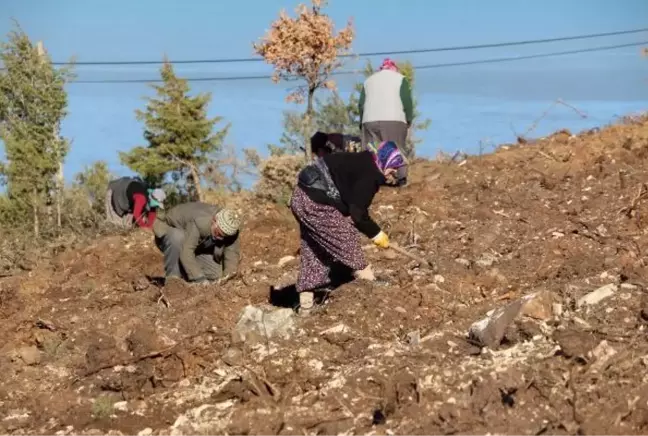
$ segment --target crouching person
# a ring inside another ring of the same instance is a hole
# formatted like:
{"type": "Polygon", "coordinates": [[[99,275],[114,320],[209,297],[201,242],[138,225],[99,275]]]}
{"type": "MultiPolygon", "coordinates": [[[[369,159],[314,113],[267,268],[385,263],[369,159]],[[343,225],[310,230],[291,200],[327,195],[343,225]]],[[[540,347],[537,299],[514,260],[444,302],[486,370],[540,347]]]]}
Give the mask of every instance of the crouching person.
{"type": "Polygon", "coordinates": [[[240,258],[240,243],[239,232],[240,220],[235,211],[200,202],[191,202],[176,206],[157,217],[153,227],[156,245],[164,254],[165,279],[180,278],[189,282],[206,284],[227,277],[237,272],[240,258]]]}
{"type": "Polygon", "coordinates": [[[161,188],[154,189],[148,186],[145,182],[138,178],[125,176],[111,181],[108,186],[105,199],[106,218],[108,222],[123,229],[130,229],[135,226],[148,229],[152,228],[156,218],[156,212],[164,208],[164,202],[166,198],[165,192],[161,188]]]}

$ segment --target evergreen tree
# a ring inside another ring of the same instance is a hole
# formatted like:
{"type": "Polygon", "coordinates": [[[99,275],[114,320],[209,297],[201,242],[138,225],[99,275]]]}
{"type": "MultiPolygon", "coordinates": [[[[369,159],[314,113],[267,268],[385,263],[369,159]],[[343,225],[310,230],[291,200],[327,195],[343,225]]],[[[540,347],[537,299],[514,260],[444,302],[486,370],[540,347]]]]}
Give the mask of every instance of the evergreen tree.
{"type": "Polygon", "coordinates": [[[0,46],[0,58],[4,66],[4,71],[0,71],[0,137],[4,143],[7,162],[2,165],[3,180],[7,185],[7,194],[15,213],[25,215],[21,222],[32,222],[35,235],[40,235],[40,215],[45,204],[52,204],[56,192],[61,193],[62,165],[69,149],[69,142],[60,136],[60,125],[66,114],[67,100],[64,84],[73,77],[69,68],[55,69],[41,45],[35,46],[17,25],[15,30],[9,33],[8,41],[0,46]]]}
{"type": "Polygon", "coordinates": [[[196,96],[190,96],[188,81],[177,77],[170,63],[165,62],[161,69],[162,85],[153,85],[158,96],[149,99],[146,111],[136,110],[137,119],[145,123],[144,139],[148,142],[148,146],[139,146],[126,153],[120,152],[121,162],[138,173],[151,184],[160,185],[169,173],[175,183],[181,185],[182,192],[191,198],[203,200],[203,193],[201,183],[203,168],[222,147],[223,141],[229,130],[229,124],[219,131],[214,132],[215,125],[222,121],[222,117],[207,118],[207,110],[211,97],[211,93],[202,93],[196,96]]]}

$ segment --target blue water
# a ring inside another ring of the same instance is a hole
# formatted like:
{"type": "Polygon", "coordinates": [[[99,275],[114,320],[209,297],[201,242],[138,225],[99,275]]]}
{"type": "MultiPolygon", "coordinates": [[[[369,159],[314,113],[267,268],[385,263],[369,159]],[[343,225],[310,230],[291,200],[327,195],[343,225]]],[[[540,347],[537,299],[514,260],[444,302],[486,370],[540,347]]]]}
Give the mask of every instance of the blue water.
{"type": "MultiPolygon", "coordinates": [[[[523,134],[557,99],[561,99],[579,111],[560,105],[553,107],[528,136],[539,137],[563,128],[575,132],[615,122],[619,117],[648,110],[648,60],[641,59],[633,69],[611,63],[604,68],[563,68],[558,60],[550,64],[527,64],[522,67],[474,68],[418,71],[415,89],[421,115],[432,120],[429,130],[416,134],[423,139],[417,151],[418,156],[433,157],[441,150],[450,153],[459,150],[470,153],[486,152],[490,152],[497,144],[514,142],[517,134],[523,134]]],[[[100,159],[108,162],[110,170],[116,175],[129,174],[129,170],[120,165],[118,153],[143,144],[141,123],[136,120],[134,110],[145,108],[144,96],[152,95],[151,89],[142,84],[70,84],[69,89],[69,115],[63,123],[62,133],[73,141],[65,166],[65,177],[69,180],[86,165],[100,159]]],[[[243,82],[192,82],[192,92],[212,92],[213,98],[209,114],[222,116],[233,125],[225,142],[239,148],[255,148],[265,155],[268,143],[277,143],[282,133],[282,111],[286,109],[303,110],[303,108],[285,102],[285,85],[275,85],[266,80],[243,82]]],[[[341,95],[346,98],[358,77],[345,76],[338,84],[341,95]]],[[[177,73],[186,76],[205,74],[178,68],[177,73]]],[[[145,77],[155,77],[154,73],[143,71],[145,77]]],[[[126,71],[125,76],[132,78],[134,73],[126,71]]],[[[114,74],[109,78],[121,78],[114,74]]]]}

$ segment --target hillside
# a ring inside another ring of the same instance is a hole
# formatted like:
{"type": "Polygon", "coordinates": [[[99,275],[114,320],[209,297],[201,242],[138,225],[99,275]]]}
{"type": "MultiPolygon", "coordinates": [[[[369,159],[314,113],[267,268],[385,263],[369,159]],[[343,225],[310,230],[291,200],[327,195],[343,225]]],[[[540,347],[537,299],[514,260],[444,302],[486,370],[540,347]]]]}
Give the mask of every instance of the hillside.
{"type": "Polygon", "coordinates": [[[563,131],[531,144],[503,146],[492,154],[457,162],[419,161],[413,165],[410,185],[400,190],[384,189],[372,212],[397,243],[436,263],[433,272],[393,252],[367,248],[381,284],[346,283],[333,293],[329,304],[308,318],[289,317],[284,309],[264,316],[266,326],[260,334],[241,337],[234,328],[246,305],[267,306],[270,288],[293,284],[297,265],[298,234],[289,210],[268,203],[251,206],[244,231],[242,275],[219,287],[196,288],[176,283],[161,288],[162,258],[146,231],[101,239],[77,251],[67,251],[23,275],[0,279],[0,366],[4,371],[0,390],[0,432],[12,434],[399,434],[470,433],[557,434],[645,434],[648,430],[648,336],[647,262],[648,116],[575,136],[563,131]],[[486,346],[466,337],[470,326],[498,307],[507,309],[486,346]],[[272,335],[273,327],[282,322],[295,325],[286,337],[272,335]]]}

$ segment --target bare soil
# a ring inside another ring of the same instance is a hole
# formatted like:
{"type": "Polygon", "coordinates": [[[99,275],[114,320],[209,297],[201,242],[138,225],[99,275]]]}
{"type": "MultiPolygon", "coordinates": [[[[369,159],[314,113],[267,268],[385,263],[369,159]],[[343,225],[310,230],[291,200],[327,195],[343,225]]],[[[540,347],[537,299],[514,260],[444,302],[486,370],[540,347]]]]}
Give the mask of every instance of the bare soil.
{"type": "Polygon", "coordinates": [[[351,282],[332,292],[329,303],[307,317],[295,317],[296,329],[290,337],[237,344],[230,336],[245,305],[268,306],[272,286],[274,304],[290,303],[290,285],[297,278],[298,258],[278,266],[280,258],[296,255],[300,240],[294,220],[287,208],[258,203],[251,206],[243,235],[242,274],[222,286],[194,287],[177,282],[161,285],[162,257],[146,231],[100,239],[80,249],[66,251],[24,274],[0,279],[0,369],[0,434],[416,434],[489,433],[534,434],[645,434],[648,430],[648,268],[648,186],[648,118],[638,118],[577,136],[564,131],[529,144],[501,146],[495,153],[458,162],[418,161],[413,165],[410,185],[404,188],[382,190],[371,213],[401,246],[436,263],[433,271],[395,252],[366,248],[381,281],[374,284],[351,282]],[[563,309],[543,321],[519,322],[499,346],[484,349],[467,339],[468,328],[491,310],[539,289],[553,293],[563,309]],[[610,282],[618,286],[612,296],[591,307],[577,308],[575,300],[610,282]]]}

